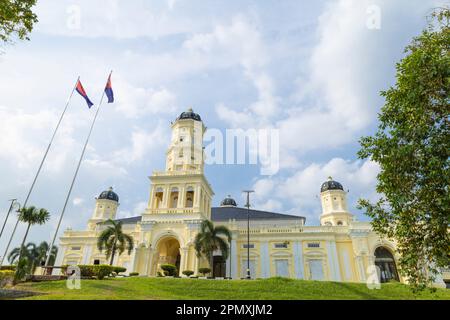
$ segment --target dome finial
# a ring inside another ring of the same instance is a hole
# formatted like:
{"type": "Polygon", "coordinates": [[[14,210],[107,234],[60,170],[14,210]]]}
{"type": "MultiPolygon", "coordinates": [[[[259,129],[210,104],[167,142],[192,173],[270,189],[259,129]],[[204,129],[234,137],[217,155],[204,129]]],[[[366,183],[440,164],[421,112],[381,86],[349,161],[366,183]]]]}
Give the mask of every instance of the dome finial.
{"type": "Polygon", "coordinates": [[[189,112],[193,112],[193,108],[191,107],[189,107],[187,111],[189,112]]]}
{"type": "Polygon", "coordinates": [[[328,176],[328,181],[332,181],[333,180],[332,176],[328,176]]]}

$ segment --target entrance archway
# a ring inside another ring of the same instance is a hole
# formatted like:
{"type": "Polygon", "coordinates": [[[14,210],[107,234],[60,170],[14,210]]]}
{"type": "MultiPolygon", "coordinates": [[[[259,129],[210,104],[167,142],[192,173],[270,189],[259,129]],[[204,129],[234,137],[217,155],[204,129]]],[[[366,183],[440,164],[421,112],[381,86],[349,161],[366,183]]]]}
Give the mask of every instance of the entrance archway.
{"type": "Polygon", "coordinates": [[[160,266],[164,264],[172,264],[176,266],[179,273],[180,270],[180,263],[181,259],[180,250],[180,244],[176,238],[172,237],[167,237],[162,239],[158,242],[156,254],[156,267],[155,273],[161,271],[160,266]]]}
{"type": "Polygon", "coordinates": [[[399,281],[399,277],[398,275],[394,257],[390,251],[384,247],[378,247],[375,251],[375,266],[379,267],[380,273],[380,282],[384,283],[388,281],[393,280],[399,281]]]}

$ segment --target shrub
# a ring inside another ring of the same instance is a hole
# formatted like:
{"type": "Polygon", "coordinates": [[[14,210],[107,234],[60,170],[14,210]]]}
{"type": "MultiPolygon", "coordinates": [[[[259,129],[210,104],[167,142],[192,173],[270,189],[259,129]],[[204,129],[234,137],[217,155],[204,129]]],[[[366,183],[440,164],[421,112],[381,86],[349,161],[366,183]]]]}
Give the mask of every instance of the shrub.
{"type": "Polygon", "coordinates": [[[95,265],[94,268],[96,277],[100,280],[104,279],[105,277],[110,275],[113,272],[114,268],[113,266],[105,265],[95,265]]]}
{"type": "MultiPolygon", "coordinates": [[[[126,268],[114,266],[106,265],[77,265],[80,269],[80,273],[81,277],[88,278],[93,278],[95,277],[100,280],[104,279],[106,277],[115,273],[116,274],[120,272],[125,272],[126,268]]],[[[63,265],[62,268],[63,273],[67,273],[67,265],[63,265]]]]}
{"type": "Polygon", "coordinates": [[[127,269],[123,267],[121,267],[115,266],[117,267],[113,267],[113,271],[118,274],[124,272],[126,272],[127,269]]]}
{"type": "Polygon", "coordinates": [[[198,272],[199,270],[199,274],[200,272],[203,276],[207,276],[205,275],[211,272],[211,269],[206,267],[203,268],[199,268],[198,272]]]}
{"type": "Polygon", "coordinates": [[[173,276],[177,275],[178,271],[176,266],[171,264],[164,264],[162,265],[161,266],[162,271],[163,270],[165,275],[168,276],[173,276]]]}
{"type": "Polygon", "coordinates": [[[16,266],[14,265],[5,266],[7,265],[3,266],[1,266],[0,269],[0,271],[14,271],[16,270],[16,266]]]}
{"type": "Polygon", "coordinates": [[[157,277],[163,277],[163,275],[159,270],[157,273],[157,277]]]}
{"type": "Polygon", "coordinates": [[[190,270],[186,270],[182,272],[182,273],[188,277],[189,277],[194,274],[194,271],[190,270]]]}
{"type": "Polygon", "coordinates": [[[137,276],[140,274],[137,272],[133,272],[129,273],[129,276],[137,276]]]}
{"type": "Polygon", "coordinates": [[[13,284],[12,283],[14,279],[15,272],[11,270],[0,270],[0,288],[1,288],[9,284],[13,284]]]}

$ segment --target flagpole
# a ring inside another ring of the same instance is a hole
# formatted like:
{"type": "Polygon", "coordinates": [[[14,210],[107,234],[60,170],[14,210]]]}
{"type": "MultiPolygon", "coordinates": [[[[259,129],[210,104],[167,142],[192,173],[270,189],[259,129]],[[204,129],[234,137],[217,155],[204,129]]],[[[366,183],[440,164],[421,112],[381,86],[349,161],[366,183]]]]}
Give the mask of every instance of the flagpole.
{"type": "MultiPolygon", "coordinates": [[[[55,128],[49,143],[44,154],[34,178],[25,200],[23,204],[22,208],[26,208],[27,203],[36,183],[37,179],[40,174],[42,168],[47,156],[55,137],[64,116],[69,105],[77,84],[80,78],[79,75],[67,101],[64,109],[55,128]]],[[[5,256],[17,229],[19,222],[20,222],[18,218],[14,227],[13,232],[9,241],[6,248],[5,252],[5,256]]],[[[1,266],[3,262],[3,257],[0,265],[1,266]]]]}
{"type": "MultiPolygon", "coordinates": [[[[51,251],[57,236],[68,202],[74,185],[84,156],[88,143],[100,109],[102,104],[105,93],[105,89],[103,91],[99,105],[96,111],[95,115],[91,124],[89,132],[84,145],[82,151],[76,170],[74,175],[68,192],[65,201],[62,211],[59,218],[58,224],[50,245],[49,246],[45,263],[45,267],[48,267],[49,262],[51,255],[51,251]]],[[[109,75],[111,77],[112,70],[109,75]]]]}

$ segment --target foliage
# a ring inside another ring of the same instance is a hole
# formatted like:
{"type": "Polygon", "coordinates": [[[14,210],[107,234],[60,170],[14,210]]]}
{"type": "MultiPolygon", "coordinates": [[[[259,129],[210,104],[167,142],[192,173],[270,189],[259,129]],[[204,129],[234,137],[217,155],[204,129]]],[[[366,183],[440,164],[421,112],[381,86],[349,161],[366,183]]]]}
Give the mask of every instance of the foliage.
{"type": "Polygon", "coordinates": [[[11,270],[0,270],[0,288],[1,288],[13,282],[15,272],[11,270]]]}
{"type": "Polygon", "coordinates": [[[21,258],[20,258],[17,265],[14,278],[14,283],[24,280],[28,272],[28,267],[29,263],[27,258],[25,257],[21,258]]]}
{"type": "Polygon", "coordinates": [[[188,277],[189,277],[194,274],[194,271],[190,270],[185,270],[181,273],[183,274],[188,277]]]}
{"type": "Polygon", "coordinates": [[[164,264],[159,268],[161,268],[166,276],[174,276],[178,275],[178,271],[176,266],[172,264],[164,264]]]}
{"type": "MultiPolygon", "coordinates": [[[[126,271],[126,268],[114,266],[106,265],[78,265],[76,266],[80,268],[80,273],[81,277],[88,278],[93,278],[95,277],[101,280],[108,276],[110,276],[114,271],[117,275],[117,273],[124,272],[126,271]]],[[[64,265],[63,267],[62,265],[62,272],[66,274],[68,265],[64,265]]]]}
{"type": "Polygon", "coordinates": [[[137,276],[140,274],[137,272],[133,272],[129,273],[129,275],[130,277],[137,276]]]}
{"type": "Polygon", "coordinates": [[[200,281],[196,279],[187,279],[147,277],[126,277],[112,279],[83,281],[81,290],[68,290],[65,281],[31,282],[19,284],[16,289],[43,293],[25,299],[60,299],[69,300],[73,299],[84,300],[120,299],[160,300],[170,299],[175,300],[300,300],[394,300],[438,299],[450,300],[450,290],[440,289],[433,293],[427,290],[415,295],[407,285],[396,283],[383,283],[380,290],[370,290],[365,283],[353,283],[318,281],[310,281],[293,279],[289,281],[275,278],[258,280],[228,280],[200,281]]]}
{"type": "MultiPolygon", "coordinates": [[[[18,220],[27,224],[26,232],[25,232],[20,248],[18,258],[19,264],[22,259],[26,249],[25,242],[27,238],[31,226],[36,225],[42,225],[46,223],[50,218],[50,213],[45,209],[41,208],[39,209],[33,206],[28,207],[23,207],[19,212],[18,220]]],[[[24,260],[28,262],[22,266],[25,269],[20,270],[18,268],[17,272],[30,271],[34,270],[35,265],[34,263],[35,261],[29,257],[24,260]]],[[[19,274],[15,279],[20,279],[19,274]]]]}
{"type": "Polygon", "coordinates": [[[7,265],[3,266],[1,266],[0,269],[0,271],[14,271],[16,270],[16,266],[14,265],[5,266],[7,265]]]}
{"type": "Polygon", "coordinates": [[[115,266],[117,267],[113,267],[113,271],[118,274],[121,273],[126,272],[127,269],[125,267],[121,267],[115,266]]]}
{"type": "Polygon", "coordinates": [[[13,42],[11,40],[14,36],[21,40],[29,40],[28,34],[32,31],[34,25],[38,20],[36,15],[31,11],[32,7],[36,4],[36,0],[0,0],[0,42],[13,42]]]}
{"type": "Polygon", "coordinates": [[[122,222],[118,222],[110,219],[103,224],[108,225],[106,229],[100,233],[97,243],[97,247],[101,253],[105,247],[106,249],[106,256],[111,258],[110,264],[112,266],[114,257],[117,250],[120,256],[126,249],[129,256],[134,247],[133,238],[129,235],[125,234],[122,230],[122,222]]]}
{"type": "Polygon", "coordinates": [[[204,268],[199,268],[198,272],[199,270],[199,274],[200,273],[204,276],[206,276],[207,273],[208,275],[211,271],[211,269],[206,267],[202,267],[204,268]]]}
{"type": "Polygon", "coordinates": [[[213,252],[217,250],[221,251],[223,259],[227,259],[229,252],[229,246],[228,244],[231,240],[231,232],[224,226],[219,226],[215,227],[211,221],[207,220],[203,220],[200,228],[200,232],[196,236],[194,242],[194,246],[198,257],[204,256],[208,260],[211,268],[213,268],[213,252]],[[226,239],[225,241],[224,236],[226,239]]]}
{"type": "Polygon", "coordinates": [[[372,218],[372,224],[375,231],[396,241],[398,247],[400,271],[406,277],[415,291],[422,290],[432,282],[439,268],[448,267],[450,263],[448,254],[450,241],[449,231],[450,203],[449,191],[450,179],[450,101],[449,97],[450,85],[450,30],[449,25],[450,13],[449,9],[439,9],[432,14],[428,28],[405,49],[406,56],[397,65],[397,84],[381,94],[386,101],[379,115],[380,123],[376,135],[362,138],[360,142],[362,147],[358,154],[361,159],[369,158],[381,165],[376,190],[383,197],[374,204],[364,199],[359,200],[359,207],[365,209],[368,216],[372,218]]]}
{"type": "MultiPolygon", "coordinates": [[[[43,241],[37,247],[34,243],[30,242],[23,248],[23,257],[27,258],[27,273],[33,274],[36,267],[44,263],[45,261],[49,246],[47,242],[43,241]]],[[[16,247],[8,255],[8,260],[11,264],[15,263],[18,259],[20,255],[20,248],[16,247]]],[[[49,261],[49,265],[52,266],[57,256],[58,248],[54,245],[51,252],[51,256],[49,261]]]]}

